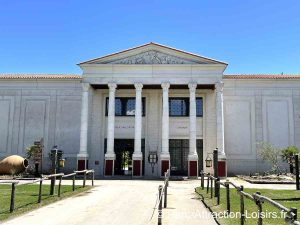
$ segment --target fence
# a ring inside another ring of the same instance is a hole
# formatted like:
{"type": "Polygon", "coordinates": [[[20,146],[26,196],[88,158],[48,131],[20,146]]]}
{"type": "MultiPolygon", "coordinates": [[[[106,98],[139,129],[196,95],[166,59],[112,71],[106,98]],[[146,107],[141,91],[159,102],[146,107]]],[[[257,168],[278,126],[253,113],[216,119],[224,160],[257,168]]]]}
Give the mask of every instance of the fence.
{"type": "MultiPolygon", "coordinates": [[[[203,191],[205,187],[205,176],[207,181],[206,192],[209,193],[211,198],[216,197],[217,203],[219,206],[220,202],[220,188],[221,184],[226,190],[226,210],[228,214],[231,212],[230,197],[230,184],[236,190],[240,197],[240,224],[243,225],[245,224],[245,208],[244,197],[250,200],[256,204],[258,209],[258,225],[263,225],[263,213],[262,215],[263,208],[263,204],[266,203],[271,204],[279,210],[286,213],[285,222],[289,224],[300,225],[300,223],[297,219],[297,209],[293,207],[289,209],[285,207],[279,203],[265,196],[261,195],[261,193],[257,192],[251,195],[251,194],[244,192],[244,186],[238,186],[228,180],[224,182],[220,181],[220,179],[213,176],[208,173],[204,173],[202,170],[200,174],[201,176],[201,187],[203,191]],[[212,184],[215,183],[215,185],[212,184]]],[[[197,193],[196,189],[195,190],[197,193]]]]}
{"type": "Polygon", "coordinates": [[[94,170],[83,170],[81,171],[74,171],[74,173],[69,174],[65,175],[64,173],[55,174],[51,174],[46,176],[42,176],[42,177],[37,179],[31,180],[25,179],[29,181],[24,182],[20,183],[20,179],[12,180],[13,181],[5,180],[0,180],[0,184],[11,184],[11,191],[10,206],[10,210],[11,214],[14,211],[16,186],[38,183],[39,182],[38,204],[39,203],[41,203],[42,199],[42,195],[43,181],[46,180],[52,180],[55,182],[51,182],[50,191],[50,195],[54,195],[54,192],[56,180],[57,177],[59,179],[58,188],[58,197],[62,196],[61,195],[61,188],[62,180],[63,178],[72,177],[73,182],[72,185],[72,191],[75,191],[75,185],[76,175],[83,174],[83,185],[81,186],[85,187],[86,185],[87,174],[91,174],[92,182],[92,186],[94,186],[94,170]]]}

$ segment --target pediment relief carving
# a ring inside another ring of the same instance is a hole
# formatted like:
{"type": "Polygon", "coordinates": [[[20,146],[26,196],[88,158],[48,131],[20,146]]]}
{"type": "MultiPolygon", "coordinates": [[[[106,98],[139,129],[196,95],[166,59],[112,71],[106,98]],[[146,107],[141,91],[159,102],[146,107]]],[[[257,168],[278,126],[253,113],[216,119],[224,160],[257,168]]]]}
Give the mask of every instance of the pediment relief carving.
{"type": "Polygon", "coordinates": [[[152,50],[148,51],[131,56],[122,59],[118,59],[113,61],[105,62],[108,64],[199,64],[199,62],[197,62],[180,58],[181,57],[174,56],[167,54],[155,50],[152,50]]]}

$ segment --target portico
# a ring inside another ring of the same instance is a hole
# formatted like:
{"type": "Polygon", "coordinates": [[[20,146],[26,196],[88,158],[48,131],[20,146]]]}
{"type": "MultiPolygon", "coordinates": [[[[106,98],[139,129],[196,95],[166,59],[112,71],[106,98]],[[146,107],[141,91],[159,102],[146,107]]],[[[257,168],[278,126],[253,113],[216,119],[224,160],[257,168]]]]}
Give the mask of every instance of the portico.
{"type": "Polygon", "coordinates": [[[145,170],[145,176],[150,176],[148,162],[143,162],[148,156],[149,152],[156,151],[159,158],[156,171],[152,176],[163,176],[166,169],[178,170],[180,160],[183,167],[182,172],[187,168],[188,177],[198,177],[199,165],[203,165],[203,158],[217,146],[220,151],[220,156],[225,160],[224,139],[223,108],[223,98],[221,84],[221,79],[227,64],[221,62],[152,43],[139,47],[96,59],[85,62],[79,64],[83,71],[81,128],[80,143],[80,151],[78,155],[78,166],[83,164],[81,160],[85,160],[84,166],[88,167],[87,163],[91,161],[88,151],[98,151],[99,155],[103,154],[103,169],[103,176],[113,176],[116,157],[114,150],[114,138],[134,138],[134,151],[132,155],[132,176],[140,178],[145,170]],[[89,149],[88,137],[97,127],[100,135],[100,144],[97,148],[89,149]],[[174,140],[188,140],[188,152],[186,157],[183,149],[172,150],[169,144],[174,140]],[[99,124],[88,124],[89,118],[93,121],[95,116],[101,117],[99,124]],[[198,139],[202,142],[201,159],[199,163],[199,153],[198,139]],[[142,151],[142,140],[144,140],[144,155],[142,151]],[[106,149],[103,144],[105,139],[106,149]],[[97,110],[102,113],[96,114],[97,110]],[[97,98],[101,102],[96,102],[97,98]],[[107,114],[103,113],[107,109],[107,114]]]}

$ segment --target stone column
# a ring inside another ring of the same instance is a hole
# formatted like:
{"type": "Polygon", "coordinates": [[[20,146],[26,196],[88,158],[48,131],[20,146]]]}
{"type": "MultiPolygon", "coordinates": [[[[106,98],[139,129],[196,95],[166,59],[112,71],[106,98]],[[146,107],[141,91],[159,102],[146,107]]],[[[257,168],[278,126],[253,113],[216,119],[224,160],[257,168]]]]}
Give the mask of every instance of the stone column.
{"type": "Polygon", "coordinates": [[[191,177],[198,177],[198,160],[197,149],[196,140],[197,142],[196,135],[197,120],[196,115],[196,93],[197,83],[189,83],[188,85],[190,94],[189,111],[189,145],[188,166],[188,176],[191,177]]]}
{"type": "Polygon", "coordinates": [[[108,84],[109,90],[109,99],[108,112],[108,116],[107,121],[108,119],[107,128],[107,151],[105,155],[105,171],[104,175],[107,176],[113,176],[114,174],[114,163],[115,159],[114,146],[114,134],[115,114],[115,93],[117,85],[114,83],[110,83],[108,84]]]}
{"type": "Polygon", "coordinates": [[[219,82],[215,84],[216,90],[216,128],[217,132],[216,137],[216,141],[218,152],[218,158],[219,176],[226,176],[227,172],[225,149],[223,148],[225,147],[224,140],[224,123],[223,104],[223,90],[224,84],[223,82],[219,82]]]}
{"type": "Polygon", "coordinates": [[[88,120],[89,120],[88,116],[89,98],[89,94],[90,84],[88,83],[82,83],[82,93],[81,112],[81,120],[80,139],[80,150],[78,155],[77,153],[77,169],[79,170],[83,170],[87,168],[88,161],[87,139],[88,141],[88,120]]]}
{"type": "Polygon", "coordinates": [[[170,167],[170,163],[169,144],[169,100],[168,93],[170,85],[170,83],[166,82],[164,83],[162,83],[163,93],[163,103],[162,122],[162,147],[160,157],[161,165],[160,163],[161,169],[161,176],[164,176],[164,172],[166,172],[170,167]]]}
{"type": "Polygon", "coordinates": [[[135,83],[136,94],[135,109],[135,131],[134,148],[134,152],[132,156],[133,168],[133,173],[132,175],[136,177],[138,176],[142,176],[142,163],[143,157],[141,148],[142,128],[142,92],[143,84],[141,83],[135,83]]]}

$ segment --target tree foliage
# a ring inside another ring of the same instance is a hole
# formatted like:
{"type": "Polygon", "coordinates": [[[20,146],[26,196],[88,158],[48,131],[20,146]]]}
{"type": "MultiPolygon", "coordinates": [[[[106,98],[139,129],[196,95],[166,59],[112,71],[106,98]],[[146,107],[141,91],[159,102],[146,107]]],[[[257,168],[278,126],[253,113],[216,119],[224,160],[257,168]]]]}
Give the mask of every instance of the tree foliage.
{"type": "Polygon", "coordinates": [[[279,163],[281,158],[282,153],[282,149],[274,147],[271,143],[265,142],[259,142],[257,148],[258,154],[262,159],[271,163],[272,167],[270,172],[277,173],[281,172],[280,171],[279,163]]]}

